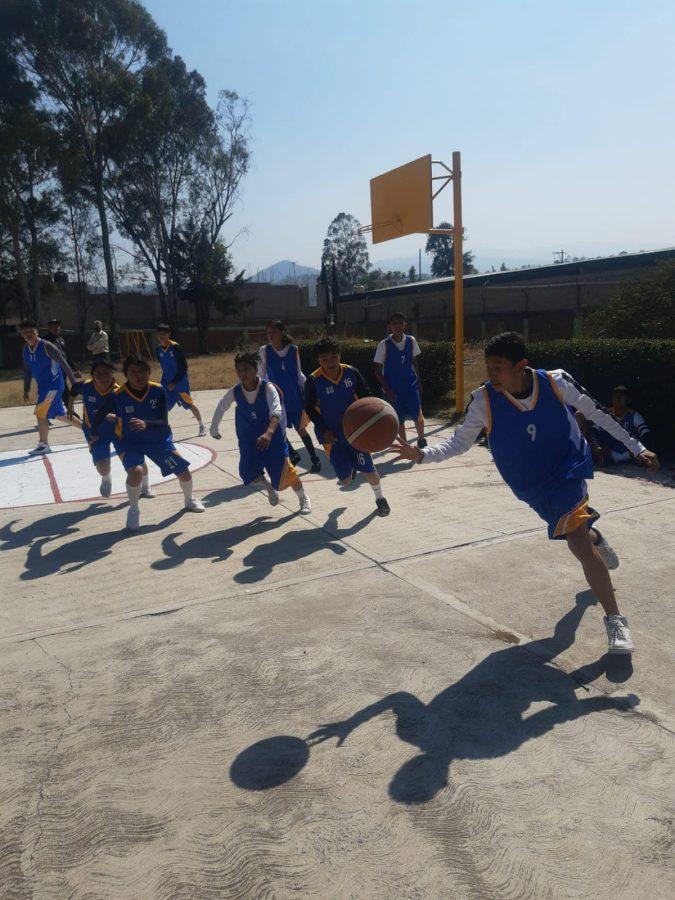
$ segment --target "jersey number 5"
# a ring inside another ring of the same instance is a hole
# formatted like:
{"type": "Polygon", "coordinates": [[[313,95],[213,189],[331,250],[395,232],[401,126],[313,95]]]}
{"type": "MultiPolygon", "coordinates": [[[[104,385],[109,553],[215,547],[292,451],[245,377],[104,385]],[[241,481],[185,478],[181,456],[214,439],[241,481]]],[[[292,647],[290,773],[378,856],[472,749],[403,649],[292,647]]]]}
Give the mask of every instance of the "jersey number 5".
{"type": "Polygon", "coordinates": [[[527,427],[527,431],[531,438],[532,442],[534,442],[536,438],[536,425],[530,423],[527,427]]]}

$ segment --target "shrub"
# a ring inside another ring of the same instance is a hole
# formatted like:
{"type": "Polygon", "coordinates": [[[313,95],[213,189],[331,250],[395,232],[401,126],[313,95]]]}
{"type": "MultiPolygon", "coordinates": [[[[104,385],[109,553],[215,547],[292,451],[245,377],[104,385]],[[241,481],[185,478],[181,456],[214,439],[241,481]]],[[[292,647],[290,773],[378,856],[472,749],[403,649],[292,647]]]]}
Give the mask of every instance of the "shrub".
{"type": "Polygon", "coordinates": [[[675,447],[675,340],[578,339],[528,343],[528,358],[532,367],[550,369],[563,368],[588,389],[590,394],[603,405],[611,403],[611,389],[618,384],[626,384],[632,393],[632,403],[642,413],[653,432],[656,449],[671,453],[675,447]]]}
{"type": "MultiPolygon", "coordinates": [[[[435,403],[441,400],[454,388],[454,346],[446,342],[430,342],[420,341],[421,356],[418,361],[425,399],[435,403]]],[[[374,393],[380,394],[380,387],[374,374],[373,359],[378,342],[349,339],[340,342],[343,362],[357,368],[363,375],[374,393]]],[[[300,352],[303,371],[307,374],[315,370],[317,365],[313,350],[316,340],[299,340],[298,344],[300,352]]]]}
{"type": "Polygon", "coordinates": [[[675,262],[666,262],[657,267],[645,277],[624,284],[613,299],[590,314],[584,321],[583,330],[585,336],[612,338],[675,338],[675,262]]]}

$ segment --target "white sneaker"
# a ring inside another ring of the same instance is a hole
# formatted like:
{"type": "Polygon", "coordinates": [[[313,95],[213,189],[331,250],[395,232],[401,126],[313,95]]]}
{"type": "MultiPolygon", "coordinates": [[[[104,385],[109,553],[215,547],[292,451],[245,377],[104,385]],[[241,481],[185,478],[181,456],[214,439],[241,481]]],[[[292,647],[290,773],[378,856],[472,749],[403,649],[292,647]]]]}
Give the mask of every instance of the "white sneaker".
{"type": "Polygon", "coordinates": [[[140,511],[139,507],[129,507],[127,515],[126,526],[126,530],[138,530],[140,526],[140,511]]]}
{"type": "Polygon", "coordinates": [[[311,503],[307,495],[306,495],[300,499],[300,506],[299,511],[301,515],[309,515],[312,511],[311,503]]]}
{"type": "Polygon", "coordinates": [[[149,485],[146,487],[142,487],[140,496],[141,498],[152,499],[156,497],[156,495],[149,485]]]}
{"type": "Polygon", "coordinates": [[[207,435],[207,431],[205,425],[202,423],[199,428],[198,434],[199,438],[207,435]]]}
{"type": "Polygon", "coordinates": [[[604,618],[608,639],[608,654],[630,654],[634,652],[635,648],[628,625],[627,619],[623,616],[614,615],[604,618]]]}
{"type": "Polygon", "coordinates": [[[205,507],[201,501],[194,497],[192,497],[185,501],[185,509],[192,512],[200,513],[205,511],[205,507]]]}
{"type": "Polygon", "coordinates": [[[598,542],[594,545],[600,557],[605,563],[608,569],[611,570],[618,568],[619,564],[619,560],[617,554],[601,533],[597,528],[592,528],[592,530],[598,537],[598,542]]]}
{"type": "Polygon", "coordinates": [[[50,446],[47,444],[42,442],[38,442],[37,446],[32,450],[28,452],[28,456],[46,455],[52,452],[50,446]]]}
{"type": "Polygon", "coordinates": [[[100,493],[102,497],[107,498],[111,497],[112,489],[112,483],[110,479],[102,479],[100,486],[100,493]]]}

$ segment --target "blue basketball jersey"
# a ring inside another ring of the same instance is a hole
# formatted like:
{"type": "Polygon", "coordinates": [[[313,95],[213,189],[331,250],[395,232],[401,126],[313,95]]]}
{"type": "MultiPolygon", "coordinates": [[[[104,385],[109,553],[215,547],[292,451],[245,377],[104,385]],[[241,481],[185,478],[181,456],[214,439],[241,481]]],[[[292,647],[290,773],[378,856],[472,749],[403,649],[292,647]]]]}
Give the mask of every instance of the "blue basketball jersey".
{"type": "Polygon", "coordinates": [[[383,368],[383,375],[388,385],[397,393],[405,393],[417,387],[418,383],[417,375],[414,368],[413,345],[412,338],[408,335],[404,335],[404,346],[400,351],[390,334],[385,342],[386,353],[383,368]]]}
{"type": "Polygon", "coordinates": [[[171,340],[166,349],[159,345],[155,348],[156,356],[162,369],[162,376],[161,380],[163,385],[175,382],[177,391],[188,383],[187,374],[183,375],[177,382],[178,364],[174,348],[179,349],[178,343],[171,340]]]}
{"type": "Polygon", "coordinates": [[[64,377],[61,369],[57,362],[48,356],[44,339],[40,339],[32,352],[27,343],[23,349],[23,358],[39,388],[46,389],[52,389],[62,393],[65,387],[64,377]]]}
{"type": "MultiPolygon", "coordinates": [[[[241,382],[234,387],[234,396],[236,405],[235,412],[235,428],[240,448],[244,447],[248,449],[255,446],[256,439],[268,430],[271,413],[267,399],[266,388],[269,382],[261,378],[254,402],[249,403],[245,396],[241,382]]],[[[273,434],[269,449],[282,447],[285,440],[284,432],[280,424],[273,434]]]]}
{"type": "Polygon", "coordinates": [[[130,392],[125,384],[116,389],[113,396],[117,417],[116,436],[130,447],[155,446],[172,443],[172,433],[168,424],[139,431],[132,430],[129,425],[130,420],[134,418],[153,421],[163,418],[166,414],[167,404],[166,393],[162,385],[150,381],[143,397],[139,398],[130,392]]]}
{"type": "Polygon", "coordinates": [[[353,374],[355,370],[350,366],[341,363],[338,379],[334,381],[326,376],[320,367],[312,373],[316,389],[318,411],[326,424],[327,428],[337,436],[342,435],[342,420],[347,409],[357,398],[355,390],[356,379],[353,374]]]}
{"type": "Polygon", "coordinates": [[[304,399],[304,395],[299,383],[299,377],[301,369],[298,346],[291,344],[285,356],[280,356],[270,343],[265,347],[265,358],[267,374],[270,381],[281,390],[286,408],[291,417],[302,410],[304,399]]]}
{"type": "MultiPolygon", "coordinates": [[[[115,382],[108,391],[102,394],[95,387],[94,383],[91,379],[82,384],[83,416],[83,429],[86,437],[89,441],[91,437],[91,428],[95,417],[99,410],[119,387],[115,382]]],[[[105,420],[97,427],[97,436],[103,442],[110,442],[115,436],[116,423],[105,420]]]]}
{"type": "Polygon", "coordinates": [[[555,484],[565,480],[593,478],[593,468],[590,450],[574,418],[560,396],[549,373],[543,370],[537,370],[533,373],[533,393],[531,409],[523,410],[514,399],[494,389],[488,381],[484,387],[489,422],[488,441],[496,465],[503,478],[519,499],[529,502],[541,497],[555,484]]]}

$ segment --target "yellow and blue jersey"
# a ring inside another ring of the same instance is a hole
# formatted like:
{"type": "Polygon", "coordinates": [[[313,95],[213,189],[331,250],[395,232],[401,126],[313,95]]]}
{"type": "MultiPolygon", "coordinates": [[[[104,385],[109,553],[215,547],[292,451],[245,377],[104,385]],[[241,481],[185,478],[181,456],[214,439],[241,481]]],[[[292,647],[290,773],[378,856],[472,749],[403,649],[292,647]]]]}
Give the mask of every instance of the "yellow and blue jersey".
{"type": "Polygon", "coordinates": [[[308,377],[305,389],[306,407],[308,414],[316,426],[318,438],[322,441],[322,432],[329,429],[338,437],[342,435],[342,420],[347,409],[354,401],[371,393],[360,372],[352,366],[341,364],[339,376],[334,380],[325,374],[320,367],[308,377]]]}
{"type": "MultiPolygon", "coordinates": [[[[83,383],[78,390],[72,390],[73,394],[81,393],[83,404],[82,427],[86,438],[90,443],[92,439],[92,426],[102,406],[106,405],[119,386],[115,382],[104,394],[98,391],[92,379],[83,383]]],[[[104,442],[111,442],[115,436],[116,423],[103,419],[96,429],[98,438],[104,442]]]]}
{"type": "Polygon", "coordinates": [[[550,374],[544,370],[537,370],[533,373],[533,391],[530,409],[524,409],[510,395],[496,391],[488,381],[484,386],[488,421],[488,442],[496,465],[503,478],[518,498],[534,506],[542,498],[548,496],[553,488],[567,481],[580,480],[593,477],[592,459],[589,448],[574,417],[564,402],[550,374]]]}
{"type": "Polygon", "coordinates": [[[106,415],[111,412],[116,415],[115,438],[123,443],[124,447],[156,447],[172,445],[172,435],[168,422],[167,400],[166,393],[161,385],[150,381],[147,388],[140,398],[131,392],[126,384],[116,388],[106,399],[97,412],[92,423],[92,433],[99,434],[106,415]],[[130,427],[130,421],[135,418],[146,421],[146,430],[136,431],[130,427]]]}

